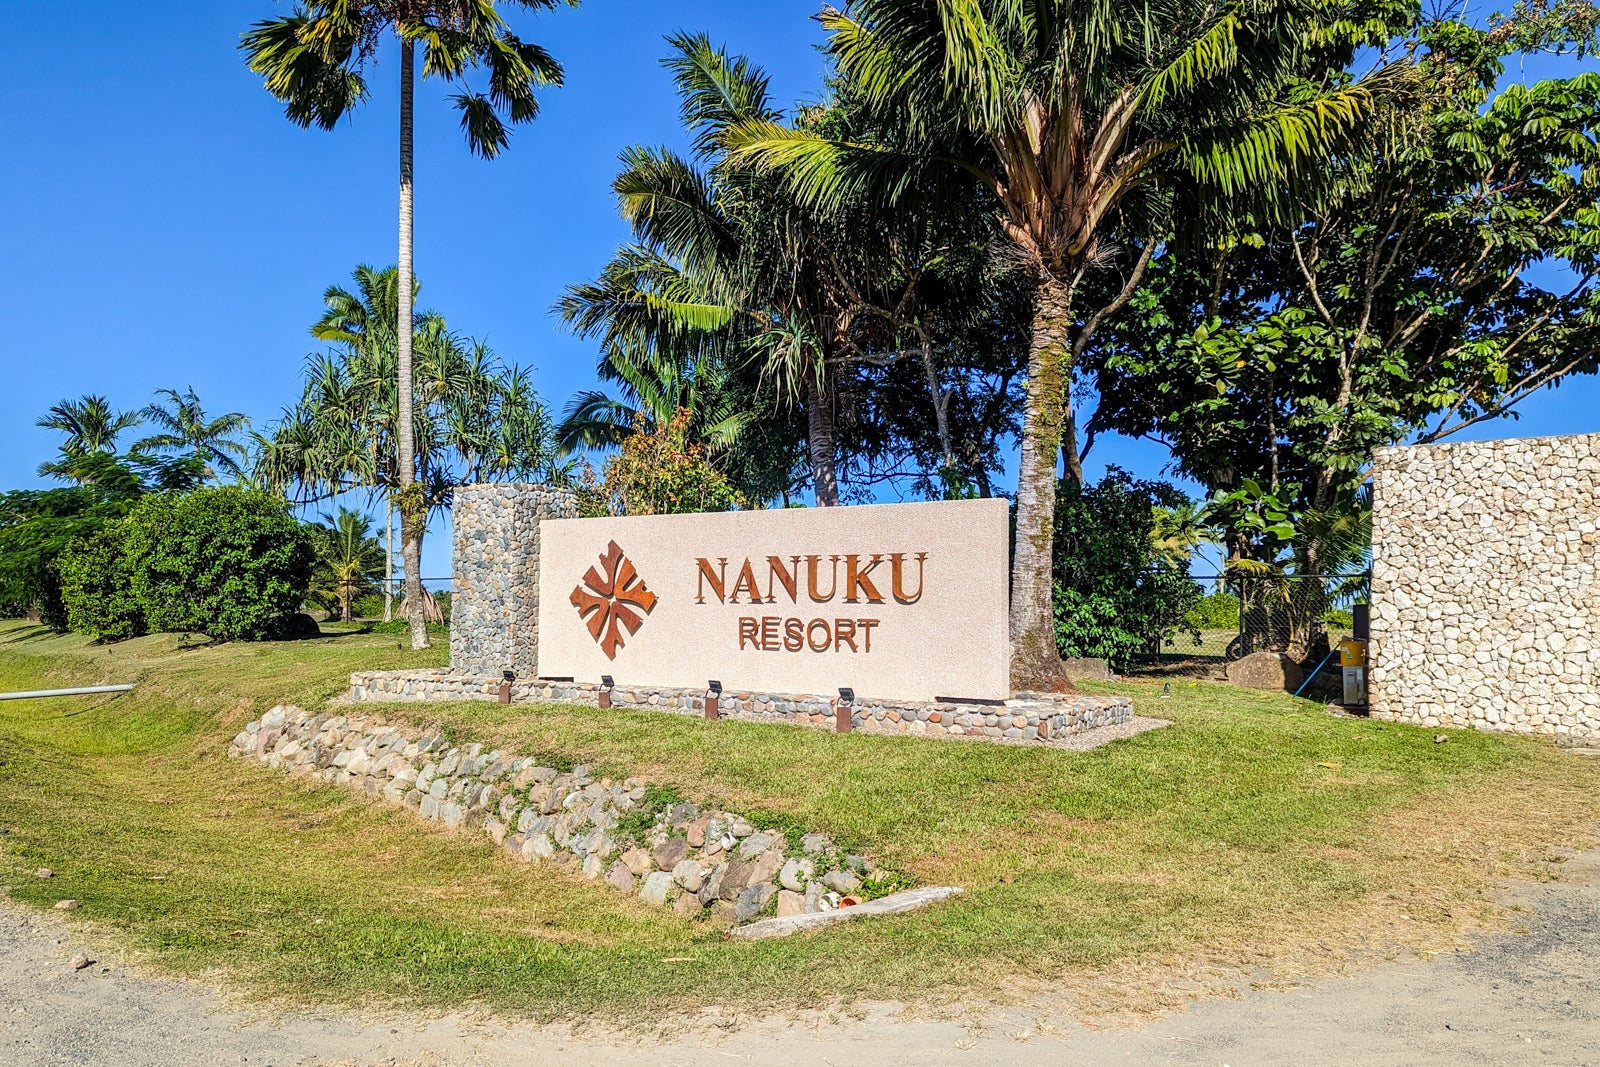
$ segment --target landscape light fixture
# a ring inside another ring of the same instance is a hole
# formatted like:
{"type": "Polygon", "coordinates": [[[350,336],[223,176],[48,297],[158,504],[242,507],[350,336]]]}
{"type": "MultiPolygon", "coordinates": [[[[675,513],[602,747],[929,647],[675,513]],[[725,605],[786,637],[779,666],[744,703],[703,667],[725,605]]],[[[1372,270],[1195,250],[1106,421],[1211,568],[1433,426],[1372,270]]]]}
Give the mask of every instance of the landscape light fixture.
{"type": "Polygon", "coordinates": [[[508,669],[503,671],[501,681],[498,687],[498,702],[502,704],[511,704],[511,688],[516,676],[514,671],[508,669]]]}
{"type": "Polygon", "coordinates": [[[612,705],[612,690],[614,686],[614,678],[609,675],[601,675],[602,687],[597,695],[597,703],[600,709],[609,709],[612,705]]]}
{"type": "Polygon", "coordinates": [[[855,699],[853,689],[849,687],[840,687],[838,690],[841,702],[848,704],[853,704],[855,699]]]}
{"type": "Polygon", "coordinates": [[[723,687],[722,683],[718,680],[708,680],[708,687],[712,695],[718,696],[722,693],[723,687]]]}
{"type": "Polygon", "coordinates": [[[607,675],[602,675],[602,683],[605,688],[609,689],[614,688],[615,684],[613,676],[607,675]]]}
{"type": "Polygon", "coordinates": [[[704,717],[708,720],[717,720],[719,716],[719,700],[723,687],[721,681],[712,679],[708,681],[708,688],[709,692],[704,702],[704,717]]]}
{"type": "Polygon", "coordinates": [[[836,733],[850,733],[853,727],[853,714],[854,692],[851,687],[839,687],[839,698],[834,702],[835,724],[836,733]]]}

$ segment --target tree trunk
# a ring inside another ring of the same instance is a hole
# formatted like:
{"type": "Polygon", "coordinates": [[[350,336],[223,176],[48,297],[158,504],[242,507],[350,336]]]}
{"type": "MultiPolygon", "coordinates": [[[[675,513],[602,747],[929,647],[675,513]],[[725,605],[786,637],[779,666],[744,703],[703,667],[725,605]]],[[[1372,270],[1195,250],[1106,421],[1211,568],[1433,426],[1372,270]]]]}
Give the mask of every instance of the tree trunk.
{"type": "Polygon", "coordinates": [[[1019,467],[1011,596],[1012,680],[1013,690],[1071,691],[1072,687],[1063,671],[1053,629],[1053,550],[1058,457],[1061,444],[1070,367],[1071,287],[1047,276],[1038,287],[1030,345],[1025,416],[1019,467]]]}
{"type": "Polygon", "coordinates": [[[404,38],[401,42],[399,230],[397,280],[397,334],[398,376],[397,389],[398,481],[401,488],[402,534],[407,604],[413,650],[428,646],[427,626],[421,597],[420,560],[422,529],[426,522],[426,510],[410,491],[415,479],[412,380],[413,348],[413,144],[414,42],[404,38]]]}
{"type": "Polygon", "coordinates": [[[811,374],[806,374],[806,401],[808,425],[808,445],[818,506],[831,507],[840,505],[837,478],[837,438],[832,384],[825,369],[820,382],[811,374]]]}
{"type": "Polygon", "coordinates": [[[352,592],[349,583],[343,583],[340,592],[340,617],[342,622],[348,623],[352,621],[352,592]]]}
{"type": "Polygon", "coordinates": [[[1083,485],[1084,477],[1076,427],[1075,415],[1069,401],[1065,408],[1061,445],[1062,468],[1065,479],[1079,486],[1083,485]]]}
{"type": "MultiPolygon", "coordinates": [[[[921,353],[925,377],[929,388],[936,421],[936,429],[943,459],[943,470],[950,473],[957,468],[948,416],[948,397],[940,387],[937,365],[933,355],[931,341],[924,336],[921,340],[921,353]]],[[[952,486],[946,485],[947,490],[952,486]]]]}
{"type": "Polygon", "coordinates": [[[390,622],[393,617],[394,540],[394,509],[392,495],[385,493],[386,509],[386,525],[384,607],[383,622],[390,622]]]}

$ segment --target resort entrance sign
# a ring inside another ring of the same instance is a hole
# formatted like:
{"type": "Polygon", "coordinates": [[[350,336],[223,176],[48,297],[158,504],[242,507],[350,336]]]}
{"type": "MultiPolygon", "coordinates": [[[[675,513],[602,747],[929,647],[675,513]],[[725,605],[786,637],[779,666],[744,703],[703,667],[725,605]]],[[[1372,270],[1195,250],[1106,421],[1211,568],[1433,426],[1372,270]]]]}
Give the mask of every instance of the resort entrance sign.
{"type": "Polygon", "coordinates": [[[627,686],[698,687],[715,678],[733,690],[794,694],[828,694],[841,687],[885,699],[931,700],[937,697],[1009,698],[1007,503],[989,500],[596,519],[546,519],[539,524],[538,673],[595,682],[608,675],[627,686]]]}

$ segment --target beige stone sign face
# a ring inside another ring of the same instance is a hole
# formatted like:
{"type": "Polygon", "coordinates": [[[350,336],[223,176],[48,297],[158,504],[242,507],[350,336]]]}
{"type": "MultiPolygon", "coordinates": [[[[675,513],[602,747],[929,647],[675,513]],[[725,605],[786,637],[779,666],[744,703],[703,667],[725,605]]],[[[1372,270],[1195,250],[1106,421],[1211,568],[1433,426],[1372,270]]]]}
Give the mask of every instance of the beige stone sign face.
{"type": "Polygon", "coordinates": [[[1002,500],[963,501],[645,517],[544,520],[540,525],[538,655],[539,675],[595,682],[610,674],[619,684],[694,687],[716,678],[729,690],[823,695],[848,686],[861,696],[914,701],[948,697],[999,699],[1009,697],[1007,502],[1002,500]]]}

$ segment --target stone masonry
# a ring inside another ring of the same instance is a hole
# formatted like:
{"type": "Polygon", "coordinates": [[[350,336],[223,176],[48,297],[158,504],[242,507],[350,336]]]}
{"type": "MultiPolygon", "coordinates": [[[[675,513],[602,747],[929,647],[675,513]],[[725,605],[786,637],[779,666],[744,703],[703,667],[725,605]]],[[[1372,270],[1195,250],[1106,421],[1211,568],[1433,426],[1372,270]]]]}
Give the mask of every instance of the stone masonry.
{"type": "Polygon", "coordinates": [[[254,759],[299,777],[343,786],[379,801],[401,805],[438,826],[480,834],[522,863],[548,864],[692,920],[724,928],[770,916],[818,915],[880,898],[886,914],[938,899],[956,890],[946,888],[931,895],[896,893],[910,880],[836,844],[822,832],[790,835],[722,809],[704,810],[669,790],[651,789],[642,780],[603,778],[584,766],[560,766],[447,739],[377,717],[321,713],[281,704],[245,726],[230,745],[229,755],[254,759]]]}
{"type": "Polygon", "coordinates": [[[1373,717],[1421,724],[1582,738],[1600,737],[1600,506],[1600,434],[1379,449],[1373,465],[1374,507],[1370,706],[1373,717]]]}
{"type": "Polygon", "coordinates": [[[507,668],[524,677],[536,677],[539,585],[539,521],[544,518],[569,518],[577,516],[576,499],[570,491],[543,486],[504,484],[479,484],[456,489],[453,510],[455,564],[452,603],[451,660],[453,669],[464,674],[500,676],[507,668]]]}
{"type": "MultiPolygon", "coordinates": [[[[852,729],[865,732],[1037,743],[1127,721],[1133,713],[1129,698],[1091,694],[1020,693],[1013,700],[992,704],[891,701],[858,697],[852,708],[852,729]]],[[[500,678],[491,676],[466,676],[448,669],[352,673],[351,698],[358,702],[403,702],[433,700],[497,700],[500,678]]],[[[827,697],[726,690],[719,699],[719,717],[834,729],[834,702],[827,697]]],[[[640,686],[617,686],[610,692],[614,708],[701,716],[705,706],[706,690],[640,686]]],[[[513,702],[559,703],[597,706],[601,685],[520,677],[510,688],[513,702]]]]}

